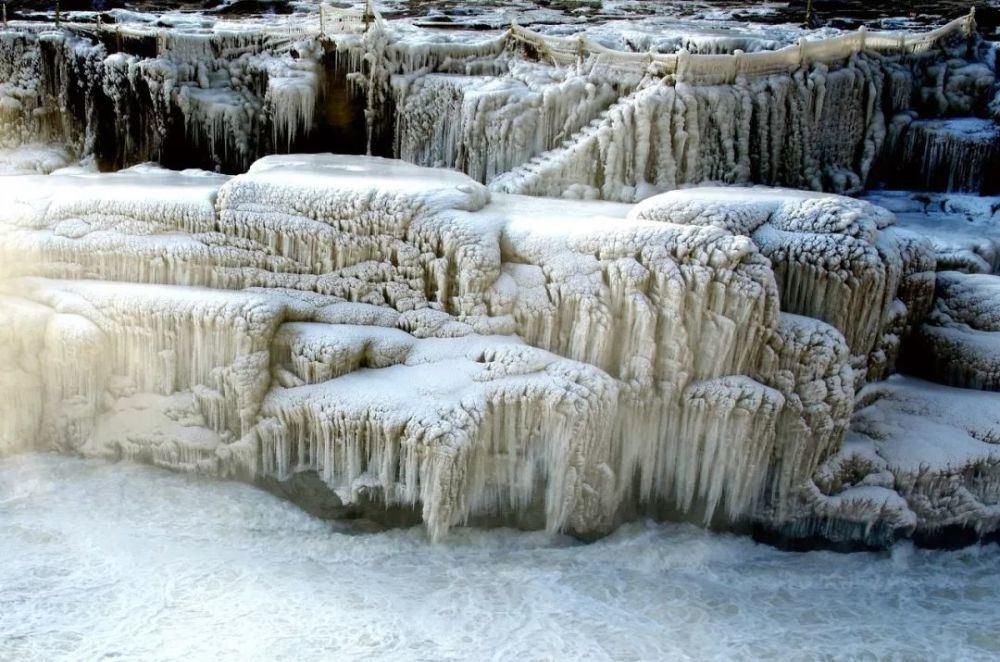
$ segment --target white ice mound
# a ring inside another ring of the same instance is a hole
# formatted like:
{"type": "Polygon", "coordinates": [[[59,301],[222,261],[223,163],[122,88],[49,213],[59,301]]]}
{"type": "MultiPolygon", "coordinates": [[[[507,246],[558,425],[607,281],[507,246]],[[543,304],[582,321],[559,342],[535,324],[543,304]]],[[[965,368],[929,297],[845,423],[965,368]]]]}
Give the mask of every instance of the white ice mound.
{"type": "Polygon", "coordinates": [[[890,212],[864,201],[832,195],[773,188],[702,187],[669,192],[640,203],[631,211],[631,218],[653,220],[666,223],[720,228],[732,233],[747,236],[771,262],[778,285],[782,310],[824,320],[839,329],[847,339],[859,379],[879,378],[893,369],[900,336],[905,335],[914,320],[922,317],[933,297],[934,261],[929,243],[915,234],[894,228],[895,218],[890,212]]]}
{"type": "Polygon", "coordinates": [[[247,198],[256,200],[257,196],[271,194],[269,204],[280,209],[287,203],[299,209],[329,210],[324,205],[342,204],[343,199],[362,200],[367,197],[390,199],[430,212],[451,209],[478,211],[490,200],[487,188],[456,171],[427,168],[379,157],[323,154],[270,155],[255,162],[244,176],[239,177],[227,191],[231,204],[238,205],[247,198]],[[262,188],[262,193],[251,189],[262,188]]]}
{"type": "Polygon", "coordinates": [[[959,272],[946,271],[938,274],[935,305],[927,321],[918,328],[911,350],[914,371],[930,379],[955,386],[996,391],[1000,389],[1000,276],[989,274],[963,274],[959,272]]]}
{"type": "MultiPolygon", "coordinates": [[[[0,450],[45,446],[138,459],[177,468],[280,484],[315,474],[342,507],[413,507],[438,539],[453,525],[537,512],[540,527],[599,535],[634,513],[670,511],[713,524],[836,522],[861,493],[833,504],[812,479],[818,467],[839,450],[851,416],[855,386],[890,372],[900,342],[932,303],[934,259],[929,244],[893,226],[893,214],[870,204],[837,196],[767,189],[692,189],[652,198],[638,206],[493,194],[465,175],[368,157],[297,155],[265,158],[236,178],[138,167],[122,173],[11,177],[16,203],[0,210],[2,353],[0,450]]],[[[914,528],[901,505],[891,530],[914,528]]]]}
{"type": "Polygon", "coordinates": [[[949,526],[981,532],[995,529],[1000,519],[1000,414],[994,394],[939,386],[911,378],[894,377],[884,383],[870,386],[859,396],[862,406],[853,418],[849,440],[836,464],[834,481],[842,486],[849,482],[860,484],[885,484],[904,498],[917,517],[914,523],[920,533],[930,536],[949,526]]]}

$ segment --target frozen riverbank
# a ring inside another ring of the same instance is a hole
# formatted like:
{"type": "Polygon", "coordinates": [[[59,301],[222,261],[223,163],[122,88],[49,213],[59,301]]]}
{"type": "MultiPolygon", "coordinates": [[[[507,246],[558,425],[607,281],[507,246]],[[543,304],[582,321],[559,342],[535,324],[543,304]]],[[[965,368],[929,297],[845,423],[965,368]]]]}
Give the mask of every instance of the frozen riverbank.
{"type": "Polygon", "coordinates": [[[501,531],[455,530],[447,545],[430,545],[422,528],[369,534],[346,534],[263,492],[242,484],[201,479],[141,466],[32,454],[0,460],[0,540],[4,540],[0,579],[0,660],[96,659],[111,655],[125,659],[398,659],[403,650],[407,659],[714,659],[788,657],[846,659],[893,656],[908,659],[976,659],[999,653],[1000,556],[994,547],[972,547],[956,552],[924,551],[900,544],[887,554],[786,553],[739,538],[676,525],[630,524],[601,542],[583,546],[567,538],[501,531]]]}

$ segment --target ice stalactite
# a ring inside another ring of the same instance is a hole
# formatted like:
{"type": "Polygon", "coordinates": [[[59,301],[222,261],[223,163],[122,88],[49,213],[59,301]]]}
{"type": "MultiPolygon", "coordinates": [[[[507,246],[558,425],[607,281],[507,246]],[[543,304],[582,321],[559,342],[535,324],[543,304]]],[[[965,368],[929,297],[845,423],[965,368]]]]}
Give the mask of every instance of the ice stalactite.
{"type": "Polygon", "coordinates": [[[791,75],[778,75],[719,85],[689,83],[680,79],[673,85],[655,84],[620,99],[599,117],[599,121],[573,136],[563,146],[538,158],[535,162],[501,176],[492,185],[495,190],[538,195],[590,197],[631,202],[687,184],[714,181],[735,184],[754,182],[822,190],[860,191],[880,147],[884,129],[881,108],[882,73],[875,61],[860,55],[839,69],[819,64],[791,75]]]}
{"type": "Polygon", "coordinates": [[[508,77],[495,78],[432,74],[394,77],[396,155],[403,160],[426,165],[457,168],[477,180],[485,183],[548,150],[592,120],[617,97],[610,83],[598,77],[585,77],[561,70],[547,71],[521,65],[513,67],[508,77]]]}
{"type": "Polygon", "coordinates": [[[388,504],[422,504],[423,517],[434,539],[471,516],[523,512],[541,495],[548,529],[557,530],[569,527],[592,532],[608,528],[615,510],[615,476],[609,464],[608,429],[614,416],[616,387],[601,371],[514,343],[471,336],[462,341],[418,340],[398,331],[318,324],[289,331],[329,358],[331,380],[271,391],[265,400],[259,429],[262,473],[286,479],[292,471],[315,470],[346,504],[363,497],[388,504]],[[365,360],[350,352],[349,345],[366,342],[365,360]],[[352,370],[353,365],[364,365],[372,369],[352,370]]]}
{"type": "Polygon", "coordinates": [[[652,497],[668,501],[683,513],[696,508],[702,512],[706,525],[717,515],[724,521],[738,521],[748,515],[759,503],[764,493],[769,461],[773,453],[776,436],[775,425],[786,402],[780,393],[746,377],[732,376],[712,380],[692,382],[682,393],[678,419],[663,428],[654,466],[639,466],[640,475],[653,474],[652,497]]]}
{"type": "MultiPolygon", "coordinates": [[[[95,327],[90,334],[104,339],[102,346],[88,340],[62,341],[69,347],[79,345],[90,353],[89,372],[116,376],[136,391],[167,395],[199,387],[214,388],[223,397],[226,409],[225,426],[235,434],[241,434],[251,425],[269,379],[266,372],[271,339],[281,318],[282,308],[267,298],[204,289],[189,291],[167,287],[126,284],[117,285],[86,281],[71,282],[38,280],[19,282],[27,297],[74,316],[82,317],[95,327]],[[93,352],[85,347],[97,346],[93,352]]],[[[53,358],[58,376],[58,365],[79,364],[79,360],[58,361],[53,358]]],[[[67,328],[66,332],[82,329],[81,322],[67,328]]],[[[65,324],[52,331],[59,333],[65,324]]]]}
{"type": "Polygon", "coordinates": [[[775,332],[764,351],[758,370],[759,379],[784,395],[785,405],[776,424],[776,437],[771,457],[766,464],[769,469],[764,500],[755,516],[767,522],[782,522],[789,514],[789,509],[800,495],[802,487],[816,467],[839,448],[853,409],[854,389],[854,375],[849,363],[849,351],[843,336],[832,326],[811,318],[782,313],[775,332]]]}
{"type": "Polygon", "coordinates": [[[219,194],[219,221],[222,232],[263,247],[270,254],[301,262],[312,275],[340,273],[347,288],[356,283],[351,299],[390,305],[401,311],[435,305],[457,313],[484,315],[485,292],[498,274],[500,261],[497,229],[477,222],[469,215],[485,206],[489,195],[484,187],[457,173],[440,173],[432,180],[431,171],[385,160],[356,157],[294,156],[265,158],[255,164],[247,174],[222,187],[219,194]],[[371,176],[397,175],[387,187],[380,187],[371,176]],[[377,285],[375,291],[366,287],[371,281],[377,285]]]}
{"type": "Polygon", "coordinates": [[[20,29],[3,31],[0,46],[0,96],[0,147],[49,141],[69,144],[77,156],[96,156],[101,164],[120,167],[152,160],[170,164],[199,165],[230,171],[242,170],[263,153],[289,151],[313,130],[320,88],[316,44],[305,43],[277,48],[251,33],[175,34],[171,31],[139,35],[137,43],[119,38],[105,43],[58,32],[38,32],[20,29]],[[147,40],[157,45],[151,54],[147,40]]]}
{"type": "Polygon", "coordinates": [[[359,33],[277,35],[270,31],[133,26],[88,37],[24,26],[3,31],[0,41],[0,115],[5,119],[1,147],[56,140],[68,142],[79,155],[93,154],[104,168],[147,161],[240,172],[264,154],[333,148],[401,157],[421,165],[456,167],[499,191],[632,201],[686,184],[706,182],[777,184],[841,192],[860,191],[877,161],[889,162],[897,150],[926,153],[960,180],[964,154],[979,154],[970,145],[920,148],[916,127],[942,116],[986,116],[995,75],[984,49],[958,22],[914,52],[899,53],[890,35],[874,36],[866,49],[863,36],[851,35],[770,51],[707,55],[683,51],[670,55],[615,52],[586,40],[545,37],[518,29],[485,38],[418,38],[379,19],[359,33]],[[902,119],[890,124],[890,149],[884,149],[885,115],[898,118],[921,114],[913,129],[899,135],[902,119]]]}
{"type": "Polygon", "coordinates": [[[672,192],[648,199],[632,212],[635,218],[647,218],[661,222],[720,228],[749,239],[770,260],[778,286],[782,310],[823,320],[837,328],[846,338],[859,382],[879,378],[891,370],[898,347],[898,338],[931,305],[934,262],[929,243],[912,234],[891,227],[894,222],[892,214],[866,202],[835,196],[796,191],[759,188],[746,189],[705,187],[672,192]]]}
{"type": "Polygon", "coordinates": [[[99,85],[99,67],[103,49],[84,39],[65,33],[34,29],[0,29],[0,147],[8,148],[33,143],[59,143],[79,157],[93,151],[96,135],[96,101],[94,93],[99,85]]]}
{"type": "Polygon", "coordinates": [[[40,437],[43,409],[45,401],[44,376],[40,359],[43,355],[47,324],[52,312],[46,307],[14,296],[0,296],[0,318],[4,323],[0,325],[0,399],[3,407],[0,419],[0,456],[26,449],[38,448],[46,441],[40,437]]]}

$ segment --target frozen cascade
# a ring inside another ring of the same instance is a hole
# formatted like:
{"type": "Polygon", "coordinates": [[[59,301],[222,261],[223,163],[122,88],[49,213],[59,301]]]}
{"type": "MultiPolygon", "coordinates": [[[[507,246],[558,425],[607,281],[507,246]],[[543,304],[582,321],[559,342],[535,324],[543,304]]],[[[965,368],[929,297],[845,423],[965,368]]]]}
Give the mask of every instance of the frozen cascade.
{"type": "Polygon", "coordinates": [[[832,72],[824,66],[786,76],[775,76],[723,85],[708,85],[679,81],[674,85],[656,85],[620,100],[593,125],[551,153],[543,155],[532,169],[511,171],[493,183],[495,190],[541,195],[588,197],[632,202],[643,199],[652,192],[670,190],[683,185],[711,181],[738,184],[754,182],[822,190],[847,191],[860,189],[879,150],[883,132],[880,107],[881,73],[875,64],[861,57],[832,72]]]}
{"type": "Polygon", "coordinates": [[[176,34],[168,32],[122,36],[108,44],[67,33],[31,26],[0,31],[0,148],[35,142],[65,142],[78,156],[95,155],[102,164],[118,167],[154,160],[170,164],[195,165],[240,172],[263,153],[291,150],[313,131],[320,87],[316,44],[305,42],[279,48],[253,33],[176,34]],[[155,43],[155,55],[148,54],[148,41],[155,43]]]}
{"type": "Polygon", "coordinates": [[[957,140],[923,129],[944,118],[987,118],[995,80],[992,52],[973,34],[974,23],[966,17],[925,35],[862,32],[753,52],[646,54],[610,50],[585,38],[547,37],[516,27],[501,35],[431,38],[378,19],[363,34],[350,30],[319,36],[306,29],[289,32],[262,29],[120,26],[95,35],[91,27],[70,33],[28,23],[0,31],[0,149],[47,141],[67,144],[76,156],[94,155],[102,168],[117,168],[151,160],[174,167],[200,167],[238,174],[266,154],[300,151],[366,152],[400,158],[422,165],[456,167],[498,191],[636,202],[654,193],[700,182],[754,183],[856,193],[903,152],[925,164],[952,188],[977,188],[968,164],[994,158],[981,141],[957,140]]]}
{"type": "Polygon", "coordinates": [[[874,205],[832,195],[759,188],[692,189],[655,196],[636,206],[609,202],[567,201],[496,194],[464,175],[372,157],[293,155],[266,157],[237,177],[143,166],[108,175],[81,171],[7,178],[15,197],[0,213],[3,335],[1,450],[51,447],[92,455],[123,457],[214,475],[280,482],[314,471],[344,508],[416,508],[436,540],[466,521],[501,521],[538,511],[540,526],[598,536],[637,512],[670,510],[716,526],[760,525],[785,533],[827,531],[829,538],[885,542],[871,531],[921,532],[924,515],[890,482],[842,496],[815,472],[837,457],[854,407],[854,388],[890,373],[901,344],[926,314],[934,289],[933,245],[895,227],[893,214],[874,205]],[[824,255],[843,254],[836,267],[824,255]]]}
{"type": "Polygon", "coordinates": [[[988,194],[1000,192],[1000,181],[994,176],[1000,166],[1000,126],[992,119],[969,118],[922,120],[914,120],[908,115],[904,115],[891,122],[887,157],[893,164],[889,184],[912,186],[916,183],[926,190],[961,191],[988,194]]]}

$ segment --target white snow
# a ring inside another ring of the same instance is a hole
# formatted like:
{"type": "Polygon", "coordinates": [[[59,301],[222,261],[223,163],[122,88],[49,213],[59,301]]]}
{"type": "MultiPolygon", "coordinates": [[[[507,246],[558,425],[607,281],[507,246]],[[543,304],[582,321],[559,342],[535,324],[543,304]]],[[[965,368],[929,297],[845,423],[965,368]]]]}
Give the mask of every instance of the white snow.
{"type": "Polygon", "coordinates": [[[991,273],[1000,271],[1000,196],[975,196],[967,194],[919,193],[904,191],[873,191],[865,194],[864,199],[894,212],[900,227],[919,233],[931,241],[939,270],[951,269],[973,273],[991,273]]]}

